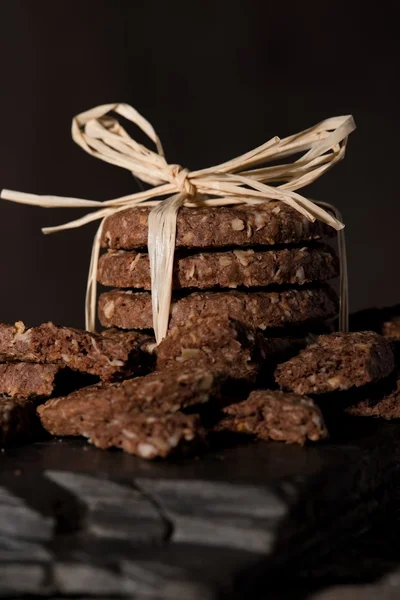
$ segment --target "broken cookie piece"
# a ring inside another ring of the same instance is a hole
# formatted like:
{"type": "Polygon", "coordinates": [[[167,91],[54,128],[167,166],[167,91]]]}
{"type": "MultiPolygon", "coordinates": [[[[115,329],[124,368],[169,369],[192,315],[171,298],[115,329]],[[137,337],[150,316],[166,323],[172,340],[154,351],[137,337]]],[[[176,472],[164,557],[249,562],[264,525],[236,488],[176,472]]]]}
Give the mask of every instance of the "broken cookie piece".
{"type": "Polygon", "coordinates": [[[32,439],[38,429],[39,423],[34,405],[29,399],[17,398],[8,398],[0,397],[0,447],[8,446],[23,441],[32,439]]]}
{"type": "Polygon", "coordinates": [[[262,333],[250,327],[246,327],[242,324],[224,315],[209,315],[197,319],[191,318],[185,325],[171,329],[166,338],[156,347],[157,363],[157,369],[164,369],[181,365],[186,368],[191,365],[207,364],[224,369],[231,378],[250,382],[255,380],[270,348],[262,333]]]}
{"type": "Polygon", "coordinates": [[[13,325],[0,324],[0,356],[2,360],[9,360],[60,365],[67,366],[71,369],[97,376],[103,380],[111,380],[133,375],[142,372],[147,366],[147,356],[140,348],[142,334],[138,334],[140,341],[129,336],[125,338],[107,337],[71,328],[57,326],[50,322],[27,330],[21,321],[13,325]]]}
{"type": "Polygon", "coordinates": [[[286,362],[279,365],[275,372],[275,379],[282,388],[294,391],[299,394],[320,394],[340,390],[347,390],[354,386],[359,387],[368,383],[382,379],[391,374],[394,368],[394,356],[388,341],[381,336],[373,332],[358,332],[354,333],[336,333],[319,336],[315,342],[301,351],[298,355],[286,362]]]}
{"type": "Polygon", "coordinates": [[[90,438],[90,432],[99,426],[103,427],[116,421],[129,421],[145,413],[149,416],[163,415],[208,402],[212,397],[218,397],[224,376],[216,372],[211,372],[209,368],[181,368],[151,373],[145,376],[113,384],[109,383],[100,384],[81,389],[65,397],[50,400],[38,407],[38,412],[43,425],[52,435],[83,435],[90,438]]]}
{"type": "Polygon", "coordinates": [[[121,342],[127,346],[137,347],[141,351],[147,354],[153,355],[156,344],[155,338],[149,334],[139,331],[127,330],[123,330],[115,328],[110,328],[102,331],[101,335],[108,339],[121,342]]]}
{"type": "Polygon", "coordinates": [[[357,402],[345,408],[346,413],[353,416],[366,417],[379,417],[387,420],[400,419],[400,379],[397,373],[395,378],[391,378],[382,386],[377,386],[372,390],[363,398],[357,402]]]}
{"type": "Polygon", "coordinates": [[[196,447],[205,441],[205,432],[197,415],[188,415],[177,412],[170,414],[159,414],[155,415],[147,414],[135,415],[134,417],[122,415],[111,422],[89,428],[86,432],[89,442],[100,448],[105,449],[112,447],[117,447],[128,453],[133,454],[146,459],[165,458],[173,453],[181,453],[190,447],[196,447]]]}
{"type": "Polygon", "coordinates": [[[54,435],[81,435],[88,438],[90,442],[101,448],[118,447],[127,452],[146,458],[164,457],[177,450],[204,439],[204,432],[198,417],[181,413],[180,409],[188,408],[203,404],[220,393],[220,387],[223,377],[204,368],[178,369],[152,373],[146,376],[118,383],[104,383],[79,390],[64,398],[52,399],[37,409],[44,428],[54,435]]]}
{"type": "Polygon", "coordinates": [[[49,397],[54,393],[56,375],[60,372],[60,367],[56,365],[52,365],[29,363],[11,363],[0,363],[0,395],[25,398],[36,397],[49,397]]]}
{"type": "Polygon", "coordinates": [[[187,368],[191,366],[208,365],[213,369],[217,369],[225,373],[227,378],[232,382],[254,383],[260,373],[270,372],[274,365],[290,353],[292,349],[300,347],[302,341],[291,338],[267,338],[258,330],[243,324],[225,315],[210,314],[196,319],[191,317],[184,325],[173,327],[168,334],[155,350],[157,357],[157,369],[167,369],[181,365],[187,368]]]}
{"type": "Polygon", "coordinates": [[[72,371],[67,367],[59,365],[46,364],[23,362],[9,362],[7,363],[0,363],[0,396],[9,397],[30,398],[38,402],[46,398],[65,395],[75,390],[96,382],[99,378],[86,374],[72,371]]]}
{"type": "Polygon", "coordinates": [[[287,392],[272,390],[256,390],[244,401],[226,407],[222,410],[227,416],[217,425],[217,430],[251,434],[260,439],[282,441],[289,443],[297,443],[303,445],[307,440],[316,441],[327,438],[327,432],[322,415],[319,409],[310,398],[287,392]]]}

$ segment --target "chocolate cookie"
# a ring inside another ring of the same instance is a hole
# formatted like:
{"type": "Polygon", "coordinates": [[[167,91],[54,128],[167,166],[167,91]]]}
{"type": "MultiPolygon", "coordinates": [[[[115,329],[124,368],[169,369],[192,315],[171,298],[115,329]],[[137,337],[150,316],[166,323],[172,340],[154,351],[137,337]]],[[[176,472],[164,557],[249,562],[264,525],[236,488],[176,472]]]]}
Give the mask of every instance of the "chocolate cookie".
{"type": "MultiPolygon", "coordinates": [[[[335,315],[337,311],[337,296],[327,285],[313,288],[292,289],[279,292],[243,292],[239,291],[217,292],[198,292],[173,300],[172,305],[170,327],[181,325],[191,318],[199,318],[207,313],[224,314],[248,326],[264,330],[271,327],[278,327],[298,324],[318,319],[323,320],[335,315]]],[[[101,294],[99,300],[99,320],[104,327],[117,327],[125,329],[149,329],[153,328],[151,298],[149,293],[115,290],[101,294]]]]}
{"type": "Polygon", "coordinates": [[[298,355],[286,362],[278,365],[275,374],[276,380],[282,388],[288,389],[300,394],[320,394],[340,390],[346,390],[354,386],[358,387],[383,378],[391,374],[394,368],[394,358],[393,353],[387,340],[374,332],[357,332],[355,333],[337,333],[319,336],[316,342],[303,349],[298,355]]]}
{"type": "MultiPolygon", "coordinates": [[[[282,202],[273,201],[257,205],[241,205],[218,207],[181,208],[178,213],[177,222],[176,247],[195,248],[219,248],[233,246],[275,245],[297,243],[310,240],[316,240],[334,235],[334,229],[319,221],[310,222],[297,211],[282,202]]],[[[128,250],[147,247],[149,208],[131,208],[117,213],[107,218],[103,226],[102,246],[114,249],[123,249],[128,250]]]]}
{"type": "Polygon", "coordinates": [[[378,417],[389,420],[394,419],[400,419],[400,381],[399,374],[395,372],[395,376],[383,381],[382,385],[376,384],[372,390],[361,399],[355,403],[345,408],[346,413],[353,416],[368,417],[378,417]]]}
{"type": "Polygon", "coordinates": [[[127,330],[123,330],[116,328],[110,328],[102,330],[101,335],[109,339],[122,342],[124,344],[129,346],[138,347],[143,352],[147,354],[153,355],[156,344],[155,338],[149,334],[138,331],[127,330]]]}
{"type": "Polygon", "coordinates": [[[172,414],[158,415],[137,415],[133,418],[114,419],[112,423],[98,425],[88,429],[85,433],[91,443],[100,448],[105,449],[112,447],[117,447],[128,453],[133,454],[145,459],[165,458],[171,454],[179,453],[205,442],[205,432],[197,415],[189,415],[177,412],[172,414]]]}
{"type": "Polygon", "coordinates": [[[236,380],[255,381],[258,373],[267,356],[268,345],[262,333],[254,329],[246,327],[239,322],[222,315],[212,315],[190,320],[182,326],[171,329],[168,335],[156,348],[158,370],[182,365],[185,369],[190,365],[195,366],[201,364],[215,366],[227,373],[229,377],[236,380]]]}
{"type": "Polygon", "coordinates": [[[52,323],[47,323],[27,330],[21,321],[13,325],[0,324],[0,356],[2,360],[14,360],[39,363],[48,363],[65,366],[74,370],[98,376],[103,380],[115,379],[141,372],[146,365],[147,355],[140,350],[140,342],[143,337],[140,333],[135,334],[139,337],[119,338],[107,337],[71,328],[57,326],[52,323]]]}
{"type": "MultiPolygon", "coordinates": [[[[173,280],[173,289],[195,288],[199,289],[253,287],[283,284],[301,285],[313,282],[326,280],[337,276],[339,268],[337,257],[329,246],[320,245],[315,247],[291,248],[276,250],[256,251],[252,249],[244,250],[239,249],[223,252],[205,252],[183,256],[178,254],[175,258],[173,280]]],[[[113,250],[102,255],[99,262],[98,281],[105,286],[120,288],[151,289],[149,256],[145,253],[118,251],[113,250]]]]}
{"type": "Polygon", "coordinates": [[[241,381],[253,384],[262,370],[277,363],[282,356],[289,353],[294,347],[299,348],[300,340],[277,338],[265,338],[262,332],[251,327],[247,327],[225,315],[206,315],[197,319],[191,318],[184,325],[174,327],[170,330],[167,336],[157,347],[155,351],[157,358],[157,369],[176,368],[177,364],[187,368],[191,366],[207,365],[224,373],[228,379],[236,382],[241,381]]]}
{"type": "Polygon", "coordinates": [[[310,398],[286,392],[269,390],[256,390],[251,393],[247,400],[224,408],[223,412],[227,415],[217,426],[217,430],[254,434],[258,439],[283,441],[290,443],[297,443],[303,445],[307,440],[316,441],[327,437],[327,432],[322,415],[319,409],[310,398]]]}
{"type": "Polygon", "coordinates": [[[55,380],[56,376],[60,370],[59,366],[54,365],[27,363],[11,363],[0,363],[0,395],[13,397],[28,398],[37,396],[40,397],[48,397],[52,395],[55,387],[55,380]]]}
{"type": "Polygon", "coordinates": [[[211,398],[219,395],[221,375],[211,372],[209,368],[201,367],[196,369],[180,367],[176,369],[154,372],[145,376],[117,383],[104,383],[81,389],[63,398],[53,399],[38,407],[38,412],[43,425],[52,435],[83,435],[90,438],[90,433],[98,426],[105,428],[119,422],[130,422],[139,415],[155,416],[173,413],[185,408],[203,404],[211,398]]]}

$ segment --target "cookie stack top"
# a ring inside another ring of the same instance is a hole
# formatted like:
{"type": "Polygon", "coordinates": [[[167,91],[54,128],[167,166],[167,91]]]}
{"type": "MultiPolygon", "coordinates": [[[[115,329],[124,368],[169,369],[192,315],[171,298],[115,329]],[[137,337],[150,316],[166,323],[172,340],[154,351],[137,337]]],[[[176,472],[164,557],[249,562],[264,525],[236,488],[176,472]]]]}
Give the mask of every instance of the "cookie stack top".
{"type": "MultiPolygon", "coordinates": [[[[270,202],[259,205],[240,205],[215,208],[211,207],[181,208],[177,217],[176,248],[173,282],[171,326],[182,324],[188,319],[210,312],[218,313],[224,311],[231,317],[262,330],[329,318],[337,312],[337,299],[332,289],[322,283],[338,274],[338,262],[332,248],[317,241],[334,234],[333,229],[319,221],[310,222],[298,212],[282,202],[270,202]]],[[[149,257],[146,251],[150,208],[131,208],[108,217],[104,223],[102,245],[107,251],[99,260],[98,281],[105,286],[116,288],[101,295],[99,301],[99,316],[102,326],[129,329],[152,329],[151,285],[149,257]]]]}
{"type": "MultiPolygon", "coordinates": [[[[261,245],[268,246],[290,244],[316,240],[333,235],[333,229],[318,220],[312,223],[297,211],[282,202],[271,201],[260,205],[238,205],[223,207],[214,207],[180,208],[177,218],[176,248],[225,248],[231,246],[242,246],[261,245]]],[[[103,229],[102,247],[127,250],[147,247],[148,218],[151,208],[131,208],[114,214],[106,219],[103,229]]]]}

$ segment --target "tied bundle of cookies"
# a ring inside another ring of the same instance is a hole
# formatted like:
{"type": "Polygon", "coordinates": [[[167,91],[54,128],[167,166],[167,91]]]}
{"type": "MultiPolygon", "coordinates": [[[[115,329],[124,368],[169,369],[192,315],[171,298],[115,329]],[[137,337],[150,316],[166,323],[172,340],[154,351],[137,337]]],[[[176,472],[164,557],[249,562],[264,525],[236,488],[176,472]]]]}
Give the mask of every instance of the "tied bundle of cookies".
{"type": "MultiPolygon", "coordinates": [[[[271,202],[260,205],[243,205],[224,207],[181,208],[177,216],[176,247],[173,275],[170,327],[180,326],[192,318],[199,318],[208,313],[223,314],[268,334],[269,330],[278,328],[283,336],[287,328],[321,322],[337,314],[337,296],[325,282],[338,275],[338,260],[333,250],[327,245],[320,242],[324,237],[332,236],[334,230],[320,221],[310,222],[297,211],[281,202],[271,202]]],[[[102,326],[132,330],[150,330],[153,326],[151,294],[150,260],[147,250],[149,208],[131,208],[106,218],[103,228],[102,245],[108,250],[99,258],[98,281],[105,286],[116,288],[100,295],[98,315],[102,326]]]]}

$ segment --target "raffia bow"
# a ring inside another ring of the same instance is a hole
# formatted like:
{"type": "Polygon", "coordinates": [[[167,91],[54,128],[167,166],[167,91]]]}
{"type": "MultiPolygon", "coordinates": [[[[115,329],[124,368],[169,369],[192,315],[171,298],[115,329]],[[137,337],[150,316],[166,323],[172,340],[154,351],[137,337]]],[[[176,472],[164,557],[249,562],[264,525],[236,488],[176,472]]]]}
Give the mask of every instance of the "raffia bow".
{"type": "Polygon", "coordinates": [[[155,187],[119,198],[102,202],[73,198],[34,195],[7,190],[1,191],[1,198],[15,202],[45,207],[77,207],[98,209],[81,218],[55,227],[43,228],[44,234],[80,227],[92,221],[102,219],[94,240],[88,279],[86,299],[86,329],[95,331],[97,291],[97,271],[104,220],[116,212],[140,205],[153,207],[149,215],[148,230],[148,249],[150,262],[153,321],[157,343],[165,337],[168,327],[172,290],[172,279],[176,232],[176,220],[179,207],[218,206],[241,204],[255,204],[277,200],[289,205],[311,221],[319,219],[338,231],[339,255],[341,264],[339,328],[347,330],[348,312],[347,271],[343,225],[340,214],[334,206],[307,199],[295,191],[313,182],[344,157],[348,135],[356,128],[352,116],[330,118],[304,131],[281,140],[277,137],[238,157],[219,165],[196,171],[192,171],[167,163],[161,143],[152,125],[131,106],[124,104],[106,104],[77,115],[72,122],[72,137],[85,151],[95,157],[128,170],[137,178],[155,187]],[[137,125],[156,146],[157,153],[132,139],[118,121],[108,114],[113,111],[137,125]],[[303,153],[296,161],[266,166],[299,153],[303,153]]]}

